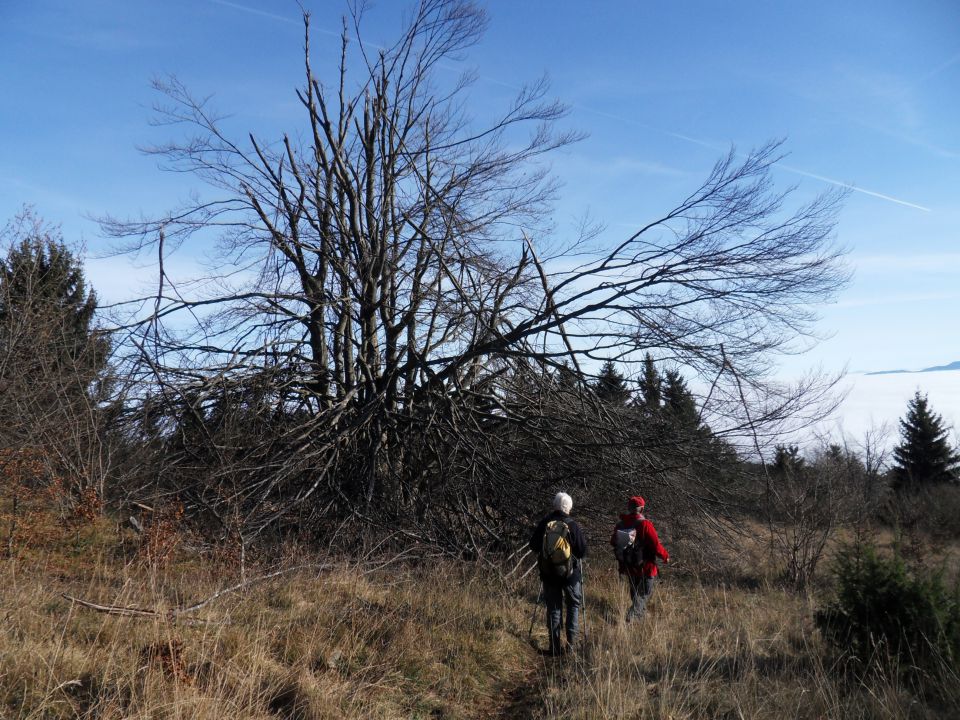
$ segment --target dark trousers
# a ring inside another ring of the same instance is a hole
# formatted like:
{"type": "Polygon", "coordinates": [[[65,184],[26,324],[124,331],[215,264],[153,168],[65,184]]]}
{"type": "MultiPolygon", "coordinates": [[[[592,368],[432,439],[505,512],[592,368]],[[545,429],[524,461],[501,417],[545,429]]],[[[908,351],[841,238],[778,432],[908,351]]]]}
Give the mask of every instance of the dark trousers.
{"type": "Polygon", "coordinates": [[[643,617],[645,613],[647,603],[654,590],[655,578],[651,577],[636,577],[628,575],[630,587],[631,606],[628,611],[626,617],[627,623],[635,619],[639,619],[643,617]]]}
{"type": "Polygon", "coordinates": [[[573,645],[578,632],[580,613],[583,602],[582,580],[578,580],[571,584],[558,584],[543,582],[543,588],[544,598],[547,611],[547,623],[549,635],[551,653],[558,653],[561,649],[561,624],[564,600],[566,600],[566,639],[569,646],[573,645]]]}

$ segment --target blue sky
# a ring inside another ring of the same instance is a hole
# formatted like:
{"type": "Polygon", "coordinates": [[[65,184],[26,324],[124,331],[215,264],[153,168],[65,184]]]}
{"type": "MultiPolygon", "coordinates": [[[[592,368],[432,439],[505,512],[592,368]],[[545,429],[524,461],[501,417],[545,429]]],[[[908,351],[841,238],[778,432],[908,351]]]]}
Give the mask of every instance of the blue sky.
{"type": "MultiPolygon", "coordinates": [[[[491,28],[460,66],[478,70],[472,107],[477,115],[507,102],[518,85],[548,72],[554,94],[572,107],[565,126],[590,133],[587,139],[555,156],[552,167],[564,186],[556,209],[557,233],[566,233],[585,212],[605,224],[610,241],[669,209],[700,181],[732,143],[743,149],[782,137],[790,154],[775,175],[781,185],[799,184],[799,200],[838,183],[855,186],[839,219],[838,242],[849,249],[855,281],[835,303],[823,308],[819,330],[831,338],[783,367],[786,375],[815,364],[855,371],[923,367],[960,359],[960,204],[960,5],[953,0],[904,2],[717,2],[498,0],[487,3],[491,28]]],[[[274,138],[300,121],[293,89],[300,83],[302,34],[297,5],[286,0],[83,0],[0,0],[0,218],[9,218],[26,202],[94,255],[106,246],[90,216],[147,214],[171,208],[197,184],[190,178],[160,172],[136,147],[169,138],[170,129],[151,127],[151,78],[172,72],[199,95],[213,94],[235,128],[274,138]]],[[[314,17],[314,69],[332,68],[343,5],[339,0],[304,0],[314,17]]],[[[142,275],[111,261],[90,261],[90,277],[104,299],[119,299],[142,275]]],[[[401,4],[383,1],[371,11],[370,42],[390,41],[401,4]]]]}

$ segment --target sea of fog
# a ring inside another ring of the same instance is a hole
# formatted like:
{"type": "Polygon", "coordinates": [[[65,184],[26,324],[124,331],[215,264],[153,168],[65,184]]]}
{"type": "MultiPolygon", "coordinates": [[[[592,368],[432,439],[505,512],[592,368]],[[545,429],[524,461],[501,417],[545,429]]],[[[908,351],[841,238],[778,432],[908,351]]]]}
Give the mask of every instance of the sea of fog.
{"type": "Polygon", "coordinates": [[[960,439],[960,370],[947,371],[885,374],[879,375],[851,374],[845,377],[842,386],[848,394],[832,418],[822,428],[836,436],[841,434],[854,442],[862,439],[866,432],[886,426],[888,431],[887,445],[892,446],[899,440],[898,420],[906,414],[908,402],[918,390],[927,395],[929,406],[943,418],[945,424],[953,427],[950,438],[955,445],[960,439]]]}

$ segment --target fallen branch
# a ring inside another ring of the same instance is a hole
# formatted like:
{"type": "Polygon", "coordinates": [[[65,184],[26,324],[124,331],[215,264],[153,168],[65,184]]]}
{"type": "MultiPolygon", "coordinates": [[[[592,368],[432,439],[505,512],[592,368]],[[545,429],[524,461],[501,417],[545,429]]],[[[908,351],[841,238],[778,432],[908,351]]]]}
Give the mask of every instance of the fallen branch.
{"type": "Polygon", "coordinates": [[[519,576],[518,581],[522,581],[528,575],[537,567],[537,563],[535,561],[523,574],[519,576]]]}
{"type": "Polygon", "coordinates": [[[130,617],[161,619],[167,619],[173,622],[181,622],[188,625],[208,625],[215,621],[196,618],[184,617],[179,617],[180,613],[176,608],[163,613],[155,610],[148,610],[130,607],[111,605],[103,605],[84,600],[61,592],[61,596],[70,601],[83,607],[112,615],[130,617]]]}
{"type": "Polygon", "coordinates": [[[293,566],[255,577],[218,591],[201,601],[188,606],[172,608],[164,612],[157,610],[115,605],[103,605],[72,596],[61,592],[62,597],[83,607],[96,611],[119,616],[145,618],[166,618],[175,622],[181,619],[189,624],[198,623],[206,623],[210,621],[181,617],[204,607],[223,596],[242,590],[256,583],[295,571],[309,568],[321,571],[329,568],[331,564],[304,564],[293,566]]]}
{"type": "MultiPolygon", "coordinates": [[[[511,569],[503,575],[504,579],[508,579],[524,566],[524,564],[530,561],[529,555],[532,554],[527,545],[526,544],[522,546],[508,557],[507,561],[510,561],[519,554],[520,558],[511,569]]],[[[523,578],[529,573],[532,568],[528,568],[520,577],[521,580],[523,578]]]]}
{"type": "Polygon", "coordinates": [[[111,605],[102,605],[81,599],[70,595],[66,593],[61,593],[61,596],[70,601],[87,608],[106,613],[115,615],[133,617],[158,617],[162,614],[154,610],[148,610],[130,607],[111,605]]]}
{"type": "MultiPolygon", "coordinates": [[[[224,596],[245,589],[254,584],[299,570],[312,569],[320,572],[333,567],[334,563],[311,563],[292,566],[254,577],[218,591],[203,600],[188,606],[175,607],[163,612],[157,610],[115,605],[103,605],[78,598],[65,593],[60,594],[64,598],[83,607],[96,611],[119,616],[145,618],[165,618],[172,622],[180,621],[189,624],[205,624],[213,621],[183,617],[204,607],[224,596]]],[[[366,575],[376,572],[404,559],[410,555],[410,551],[404,551],[374,565],[369,566],[360,573],[366,575]]]]}
{"type": "Polygon", "coordinates": [[[298,570],[310,568],[320,571],[330,568],[330,564],[306,564],[294,566],[255,577],[237,584],[231,587],[218,591],[204,600],[187,607],[177,609],[175,613],[177,615],[188,613],[198,610],[224,595],[244,589],[252,584],[298,570]]]}

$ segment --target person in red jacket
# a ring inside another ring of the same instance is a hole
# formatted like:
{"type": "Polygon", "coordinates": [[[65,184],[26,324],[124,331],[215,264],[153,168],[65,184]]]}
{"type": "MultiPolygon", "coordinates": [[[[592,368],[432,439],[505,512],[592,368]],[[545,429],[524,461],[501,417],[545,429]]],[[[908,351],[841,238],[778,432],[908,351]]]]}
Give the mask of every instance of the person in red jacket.
{"type": "Polygon", "coordinates": [[[663,546],[651,521],[644,517],[645,501],[641,496],[635,496],[628,499],[626,514],[622,514],[614,529],[610,542],[614,546],[618,561],[618,570],[621,575],[626,575],[630,585],[631,605],[626,616],[627,622],[642,618],[645,612],[647,603],[654,589],[655,580],[658,575],[657,558],[669,563],[669,554],[663,546]],[[625,540],[629,537],[633,538],[632,545],[626,545],[625,540]]]}

